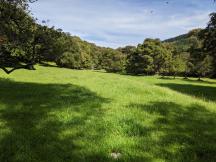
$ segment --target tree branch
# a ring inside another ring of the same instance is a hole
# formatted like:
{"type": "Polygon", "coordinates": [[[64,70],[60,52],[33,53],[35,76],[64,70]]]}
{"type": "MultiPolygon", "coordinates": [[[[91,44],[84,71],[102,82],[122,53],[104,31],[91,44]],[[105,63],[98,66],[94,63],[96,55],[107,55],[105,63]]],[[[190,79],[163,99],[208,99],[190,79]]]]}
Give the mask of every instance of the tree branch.
{"type": "Polygon", "coordinates": [[[34,70],[36,69],[33,67],[33,64],[28,64],[26,65],[21,65],[17,67],[15,67],[9,70],[5,67],[0,67],[6,74],[9,74],[16,70],[21,69],[34,70]]]}

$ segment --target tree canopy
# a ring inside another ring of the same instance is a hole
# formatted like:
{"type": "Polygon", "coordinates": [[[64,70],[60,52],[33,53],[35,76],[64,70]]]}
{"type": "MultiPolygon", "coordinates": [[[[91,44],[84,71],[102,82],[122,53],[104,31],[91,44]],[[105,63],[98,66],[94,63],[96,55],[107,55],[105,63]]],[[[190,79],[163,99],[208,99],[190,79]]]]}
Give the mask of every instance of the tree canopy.
{"type": "Polygon", "coordinates": [[[0,68],[2,68],[6,73],[10,73],[15,70],[20,68],[33,69],[32,65],[34,64],[34,54],[32,46],[32,44],[34,41],[34,34],[37,29],[37,26],[34,19],[30,16],[27,9],[28,5],[28,1],[24,0],[1,0],[0,7],[0,36],[1,40],[0,47],[0,68]],[[13,69],[8,70],[7,67],[11,68],[13,69]]]}

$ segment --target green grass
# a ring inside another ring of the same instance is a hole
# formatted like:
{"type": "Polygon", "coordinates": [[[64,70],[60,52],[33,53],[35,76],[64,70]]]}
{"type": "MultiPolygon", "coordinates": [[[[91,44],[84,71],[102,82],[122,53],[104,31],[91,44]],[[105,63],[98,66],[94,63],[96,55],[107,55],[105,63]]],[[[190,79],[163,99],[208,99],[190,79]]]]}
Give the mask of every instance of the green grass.
{"type": "Polygon", "coordinates": [[[208,79],[203,82],[199,82],[194,79],[188,80],[184,80],[180,78],[174,79],[161,79],[158,77],[139,77],[105,73],[101,71],[79,71],[49,67],[44,67],[38,66],[36,71],[29,71],[23,70],[17,71],[9,76],[0,71],[0,162],[98,162],[121,161],[146,162],[144,161],[157,162],[163,162],[167,161],[174,162],[216,162],[216,81],[208,79]],[[120,153],[120,157],[116,160],[110,155],[120,153]]]}

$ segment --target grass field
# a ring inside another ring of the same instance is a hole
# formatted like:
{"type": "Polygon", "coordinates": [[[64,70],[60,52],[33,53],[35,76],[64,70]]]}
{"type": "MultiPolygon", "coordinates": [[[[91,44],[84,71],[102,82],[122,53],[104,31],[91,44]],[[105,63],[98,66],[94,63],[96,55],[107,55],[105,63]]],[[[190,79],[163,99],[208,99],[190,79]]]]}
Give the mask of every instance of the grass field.
{"type": "Polygon", "coordinates": [[[203,82],[199,82],[194,79],[188,80],[184,80],[180,78],[174,79],[161,79],[158,77],[139,77],[105,73],[101,71],[79,71],[49,67],[38,66],[36,71],[29,71],[23,70],[17,71],[9,76],[0,71],[0,162],[95,162],[124,161],[143,162],[147,161],[154,162],[163,162],[167,161],[174,162],[216,162],[216,81],[208,79],[203,82]]]}

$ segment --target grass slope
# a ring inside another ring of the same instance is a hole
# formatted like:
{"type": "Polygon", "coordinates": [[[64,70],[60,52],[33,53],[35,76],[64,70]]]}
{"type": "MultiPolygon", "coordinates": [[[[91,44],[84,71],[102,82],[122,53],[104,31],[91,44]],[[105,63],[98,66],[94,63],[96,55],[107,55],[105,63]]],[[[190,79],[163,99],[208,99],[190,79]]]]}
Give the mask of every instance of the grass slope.
{"type": "Polygon", "coordinates": [[[213,80],[206,80],[206,82],[198,82],[194,80],[186,81],[179,78],[175,80],[169,79],[160,79],[157,77],[138,77],[104,73],[95,71],[79,71],[49,67],[38,67],[36,71],[17,71],[9,76],[0,71],[0,162],[7,162],[90,162],[127,161],[142,162],[146,161],[157,162],[162,162],[166,161],[175,162],[216,161],[216,82],[213,80]],[[118,156],[117,160],[110,155],[118,156]]]}

